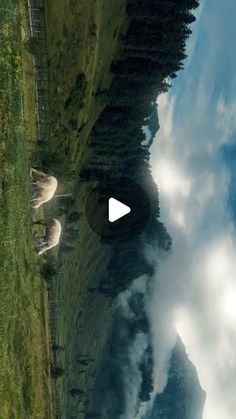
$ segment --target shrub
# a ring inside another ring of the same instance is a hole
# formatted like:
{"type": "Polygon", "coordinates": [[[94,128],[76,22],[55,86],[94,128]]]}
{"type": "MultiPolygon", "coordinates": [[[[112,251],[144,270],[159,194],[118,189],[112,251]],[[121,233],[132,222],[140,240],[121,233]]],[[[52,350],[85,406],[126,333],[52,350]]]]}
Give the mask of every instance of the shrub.
{"type": "Polygon", "coordinates": [[[50,264],[52,263],[44,263],[41,270],[41,273],[46,281],[48,282],[49,281],[56,275],[57,271],[54,265],[50,264]]]}
{"type": "Polygon", "coordinates": [[[71,212],[67,218],[67,222],[70,223],[71,223],[75,222],[79,220],[81,216],[81,213],[80,213],[76,211],[72,212],[71,212]]]}
{"type": "Polygon", "coordinates": [[[63,376],[64,372],[64,370],[60,367],[51,367],[51,375],[53,379],[58,379],[58,378],[63,376]]]}
{"type": "Polygon", "coordinates": [[[71,106],[75,106],[76,105],[80,108],[84,108],[84,99],[86,92],[87,85],[86,78],[84,73],[80,73],[77,77],[75,83],[70,92],[69,96],[65,102],[64,107],[66,109],[67,109],[71,106]]]}

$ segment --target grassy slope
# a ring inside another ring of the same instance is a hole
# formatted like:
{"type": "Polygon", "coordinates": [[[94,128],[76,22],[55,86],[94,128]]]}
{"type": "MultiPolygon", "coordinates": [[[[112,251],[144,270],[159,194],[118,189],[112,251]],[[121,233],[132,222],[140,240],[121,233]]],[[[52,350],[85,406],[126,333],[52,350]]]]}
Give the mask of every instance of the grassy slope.
{"type": "Polygon", "coordinates": [[[26,137],[35,135],[34,118],[26,119],[24,115],[24,110],[32,109],[34,98],[30,92],[33,85],[31,59],[23,52],[23,69],[22,65],[21,37],[24,32],[26,15],[22,4],[14,0],[3,0],[1,4],[0,19],[0,36],[3,40],[0,52],[0,89],[1,93],[0,112],[0,213],[0,343],[0,415],[1,419],[18,418],[51,418],[48,398],[49,384],[47,372],[45,341],[45,315],[42,306],[44,291],[41,280],[37,274],[32,244],[29,173],[28,152],[26,137]],[[25,92],[24,98],[21,91],[25,92]]]}
{"type": "MultiPolygon", "coordinates": [[[[110,65],[116,51],[118,35],[124,27],[124,18],[125,0],[81,0],[80,2],[63,0],[48,0],[46,18],[48,37],[48,44],[50,63],[50,101],[52,128],[52,140],[64,153],[64,147],[69,146],[68,161],[75,161],[78,169],[85,165],[88,158],[92,152],[86,144],[90,130],[104,107],[104,103],[93,95],[99,90],[108,88],[111,82],[110,65]],[[83,99],[84,105],[81,110],[78,106],[68,109],[64,109],[64,104],[73,86],[76,76],[82,72],[86,75],[86,91],[83,99]],[[76,119],[79,129],[83,123],[84,128],[78,132],[68,129],[68,124],[71,118],[76,119]]],[[[96,287],[106,272],[106,268],[109,257],[109,247],[101,245],[98,237],[92,232],[88,226],[84,212],[84,205],[88,191],[86,184],[80,183],[77,193],[75,208],[83,213],[77,225],[78,231],[78,239],[74,250],[67,255],[59,251],[58,258],[61,273],[58,282],[59,313],[58,328],[58,344],[65,346],[65,351],[61,351],[58,356],[58,362],[65,370],[64,377],[57,380],[57,384],[62,408],[62,419],[68,419],[72,414],[78,419],[84,418],[86,407],[95,378],[97,366],[106,340],[109,326],[109,301],[101,294],[89,292],[89,288],[96,287]],[[84,396],[73,398],[67,394],[72,387],[81,388],[84,392],[84,396]],[[93,359],[86,367],[76,362],[77,355],[85,355],[93,359]]]]}
{"type": "Polygon", "coordinates": [[[52,140],[57,142],[57,146],[69,147],[69,159],[74,160],[81,166],[86,159],[85,146],[90,131],[105,105],[104,100],[95,97],[96,92],[108,88],[111,82],[111,75],[109,68],[117,46],[117,41],[123,22],[126,0],[82,0],[78,2],[74,0],[52,0],[47,2],[46,7],[48,48],[50,64],[51,114],[52,132],[52,140]],[[85,73],[86,85],[85,93],[83,97],[83,106],[75,106],[65,109],[64,105],[75,84],[76,77],[81,73],[85,73]],[[67,129],[71,119],[76,120],[79,131],[67,129]]]}

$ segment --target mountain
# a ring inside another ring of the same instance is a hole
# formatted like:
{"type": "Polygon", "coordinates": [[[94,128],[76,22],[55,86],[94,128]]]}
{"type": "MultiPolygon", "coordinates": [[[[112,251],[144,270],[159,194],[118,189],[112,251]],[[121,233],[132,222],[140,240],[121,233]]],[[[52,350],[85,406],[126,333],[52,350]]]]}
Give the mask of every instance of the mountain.
{"type": "Polygon", "coordinates": [[[170,356],[167,385],[162,393],[153,397],[155,366],[153,358],[154,349],[152,344],[151,331],[146,311],[146,302],[147,293],[146,282],[139,278],[117,302],[116,307],[113,312],[113,325],[110,336],[105,349],[88,410],[91,419],[95,413],[104,419],[114,419],[129,418],[136,419],[137,415],[142,419],[202,419],[205,400],[206,395],[200,385],[196,369],[188,357],[183,343],[178,336],[170,356]],[[141,411],[146,413],[141,415],[141,411]]]}
{"type": "Polygon", "coordinates": [[[189,359],[182,341],[178,338],[171,357],[168,381],[163,393],[156,396],[153,406],[143,419],[202,419],[203,415],[203,411],[206,395],[200,385],[196,369],[189,359]]]}

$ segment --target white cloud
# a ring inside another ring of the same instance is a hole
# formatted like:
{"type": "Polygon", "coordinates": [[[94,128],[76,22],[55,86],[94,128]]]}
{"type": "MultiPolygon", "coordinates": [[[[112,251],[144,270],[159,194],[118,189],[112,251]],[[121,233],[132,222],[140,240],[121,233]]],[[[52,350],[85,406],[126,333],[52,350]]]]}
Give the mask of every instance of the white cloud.
{"type": "MultiPolygon", "coordinates": [[[[190,181],[182,176],[180,172],[174,167],[173,163],[163,159],[159,161],[156,173],[157,179],[158,184],[160,189],[164,193],[171,195],[178,193],[184,196],[188,196],[190,191],[191,185],[190,181]]],[[[154,170],[155,173],[155,167],[154,170]]]]}
{"type": "MultiPolygon", "coordinates": [[[[198,39],[194,41],[194,49],[178,87],[178,80],[172,90],[158,101],[161,128],[152,149],[152,161],[154,177],[159,187],[161,210],[166,225],[173,239],[173,248],[169,258],[165,259],[158,268],[156,276],[156,288],[150,312],[154,336],[158,336],[157,309],[165,320],[173,324],[182,337],[191,360],[196,365],[202,387],[208,392],[204,413],[204,419],[234,419],[236,408],[236,356],[236,268],[235,261],[236,249],[235,230],[230,221],[226,207],[229,182],[229,175],[219,158],[219,149],[236,131],[236,102],[228,88],[228,83],[235,87],[235,74],[230,72],[230,68],[234,68],[235,55],[229,54],[225,47],[229,38],[224,37],[225,32],[233,40],[236,35],[236,28],[231,18],[233,2],[228,0],[222,9],[220,1],[205,3],[204,12],[198,25],[198,39]],[[226,70],[231,79],[226,78],[226,70]]],[[[164,349],[168,349],[169,328],[164,349]]],[[[162,362],[166,366],[166,357],[162,362]]]]}
{"type": "Polygon", "coordinates": [[[166,94],[163,94],[159,96],[158,102],[161,108],[163,113],[165,113],[165,124],[163,127],[163,129],[164,135],[168,137],[171,136],[173,127],[173,112],[175,104],[175,98],[173,97],[168,98],[166,94]]]}
{"type": "Polygon", "coordinates": [[[226,141],[235,133],[236,129],[236,121],[235,117],[236,113],[236,100],[234,100],[227,102],[223,96],[221,94],[216,104],[216,108],[218,115],[217,123],[217,127],[221,130],[224,141],[226,141]]]}
{"type": "Polygon", "coordinates": [[[127,397],[126,399],[125,414],[121,415],[120,419],[133,419],[136,415],[137,406],[137,402],[139,394],[139,390],[142,380],[141,373],[139,367],[141,361],[144,353],[147,348],[148,343],[145,335],[141,333],[138,333],[132,345],[130,346],[128,356],[130,363],[125,367],[123,367],[123,374],[126,380],[125,382],[126,386],[126,393],[127,397]]]}
{"type": "MultiPolygon", "coordinates": [[[[125,387],[125,399],[124,412],[120,417],[120,419],[133,419],[136,417],[137,409],[137,402],[139,398],[139,392],[142,379],[141,371],[139,367],[145,352],[149,344],[148,335],[140,332],[135,335],[133,341],[130,337],[129,340],[128,351],[120,354],[121,358],[119,362],[122,369],[122,374],[125,387]]],[[[134,312],[130,306],[130,302],[133,296],[138,293],[145,295],[147,294],[147,285],[148,281],[146,275],[138,277],[126,291],[120,294],[113,309],[118,310],[121,315],[122,312],[122,317],[130,320],[134,318],[134,312]]],[[[128,331],[125,329],[124,333],[128,331]]]]}

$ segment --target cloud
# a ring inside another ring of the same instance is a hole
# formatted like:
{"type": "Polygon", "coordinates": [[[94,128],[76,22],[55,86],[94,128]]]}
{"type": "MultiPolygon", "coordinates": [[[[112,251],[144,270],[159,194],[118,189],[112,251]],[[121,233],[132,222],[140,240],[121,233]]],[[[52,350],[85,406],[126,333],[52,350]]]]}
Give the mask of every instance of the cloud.
{"type": "Polygon", "coordinates": [[[167,97],[167,95],[164,95],[164,94],[159,97],[159,101],[158,102],[161,108],[163,113],[165,113],[165,123],[163,127],[163,131],[164,135],[168,137],[171,136],[173,127],[173,112],[175,104],[175,97],[167,97]]]}
{"type": "Polygon", "coordinates": [[[142,380],[141,373],[139,367],[143,357],[145,350],[147,349],[148,343],[146,335],[142,333],[138,333],[135,338],[134,342],[132,344],[128,349],[128,355],[129,363],[123,366],[123,375],[125,378],[125,389],[127,397],[126,400],[125,410],[124,414],[120,416],[120,419],[133,419],[136,415],[137,406],[137,402],[139,397],[139,391],[142,380]]]}
{"type": "Polygon", "coordinates": [[[226,140],[230,138],[236,131],[236,122],[235,118],[236,110],[236,100],[228,101],[224,98],[222,94],[221,94],[218,99],[216,105],[216,110],[218,114],[217,126],[222,132],[223,138],[226,140]]]}
{"type": "MultiPolygon", "coordinates": [[[[184,341],[188,354],[197,368],[202,387],[208,392],[204,413],[204,419],[234,419],[236,407],[236,359],[234,354],[236,346],[236,274],[235,257],[236,251],[235,228],[228,213],[227,205],[230,180],[230,175],[219,154],[221,146],[229,141],[236,132],[236,101],[234,95],[236,84],[235,70],[236,48],[232,41],[236,36],[236,29],[233,17],[236,11],[235,3],[231,0],[224,2],[210,0],[205,3],[193,36],[191,54],[184,71],[176,81],[170,92],[158,99],[161,128],[152,149],[152,163],[154,177],[159,187],[161,210],[166,225],[173,239],[173,248],[169,258],[165,259],[157,269],[155,291],[150,310],[155,346],[160,326],[157,318],[161,316],[174,325],[184,341]]],[[[167,372],[166,363],[167,353],[166,358],[155,362],[163,362],[163,377],[167,372]]],[[[165,340],[168,344],[170,326],[165,340]]]]}
{"type": "Polygon", "coordinates": [[[148,282],[148,276],[144,275],[137,278],[128,289],[120,294],[113,307],[113,318],[114,322],[113,327],[112,344],[112,348],[109,352],[108,368],[111,372],[112,378],[109,386],[106,390],[106,395],[103,401],[103,412],[109,417],[124,419],[135,419],[139,405],[139,396],[142,380],[142,374],[140,369],[140,365],[147,349],[150,344],[149,333],[145,333],[135,327],[140,320],[146,318],[145,309],[145,299],[148,294],[147,288],[148,282]]]}

